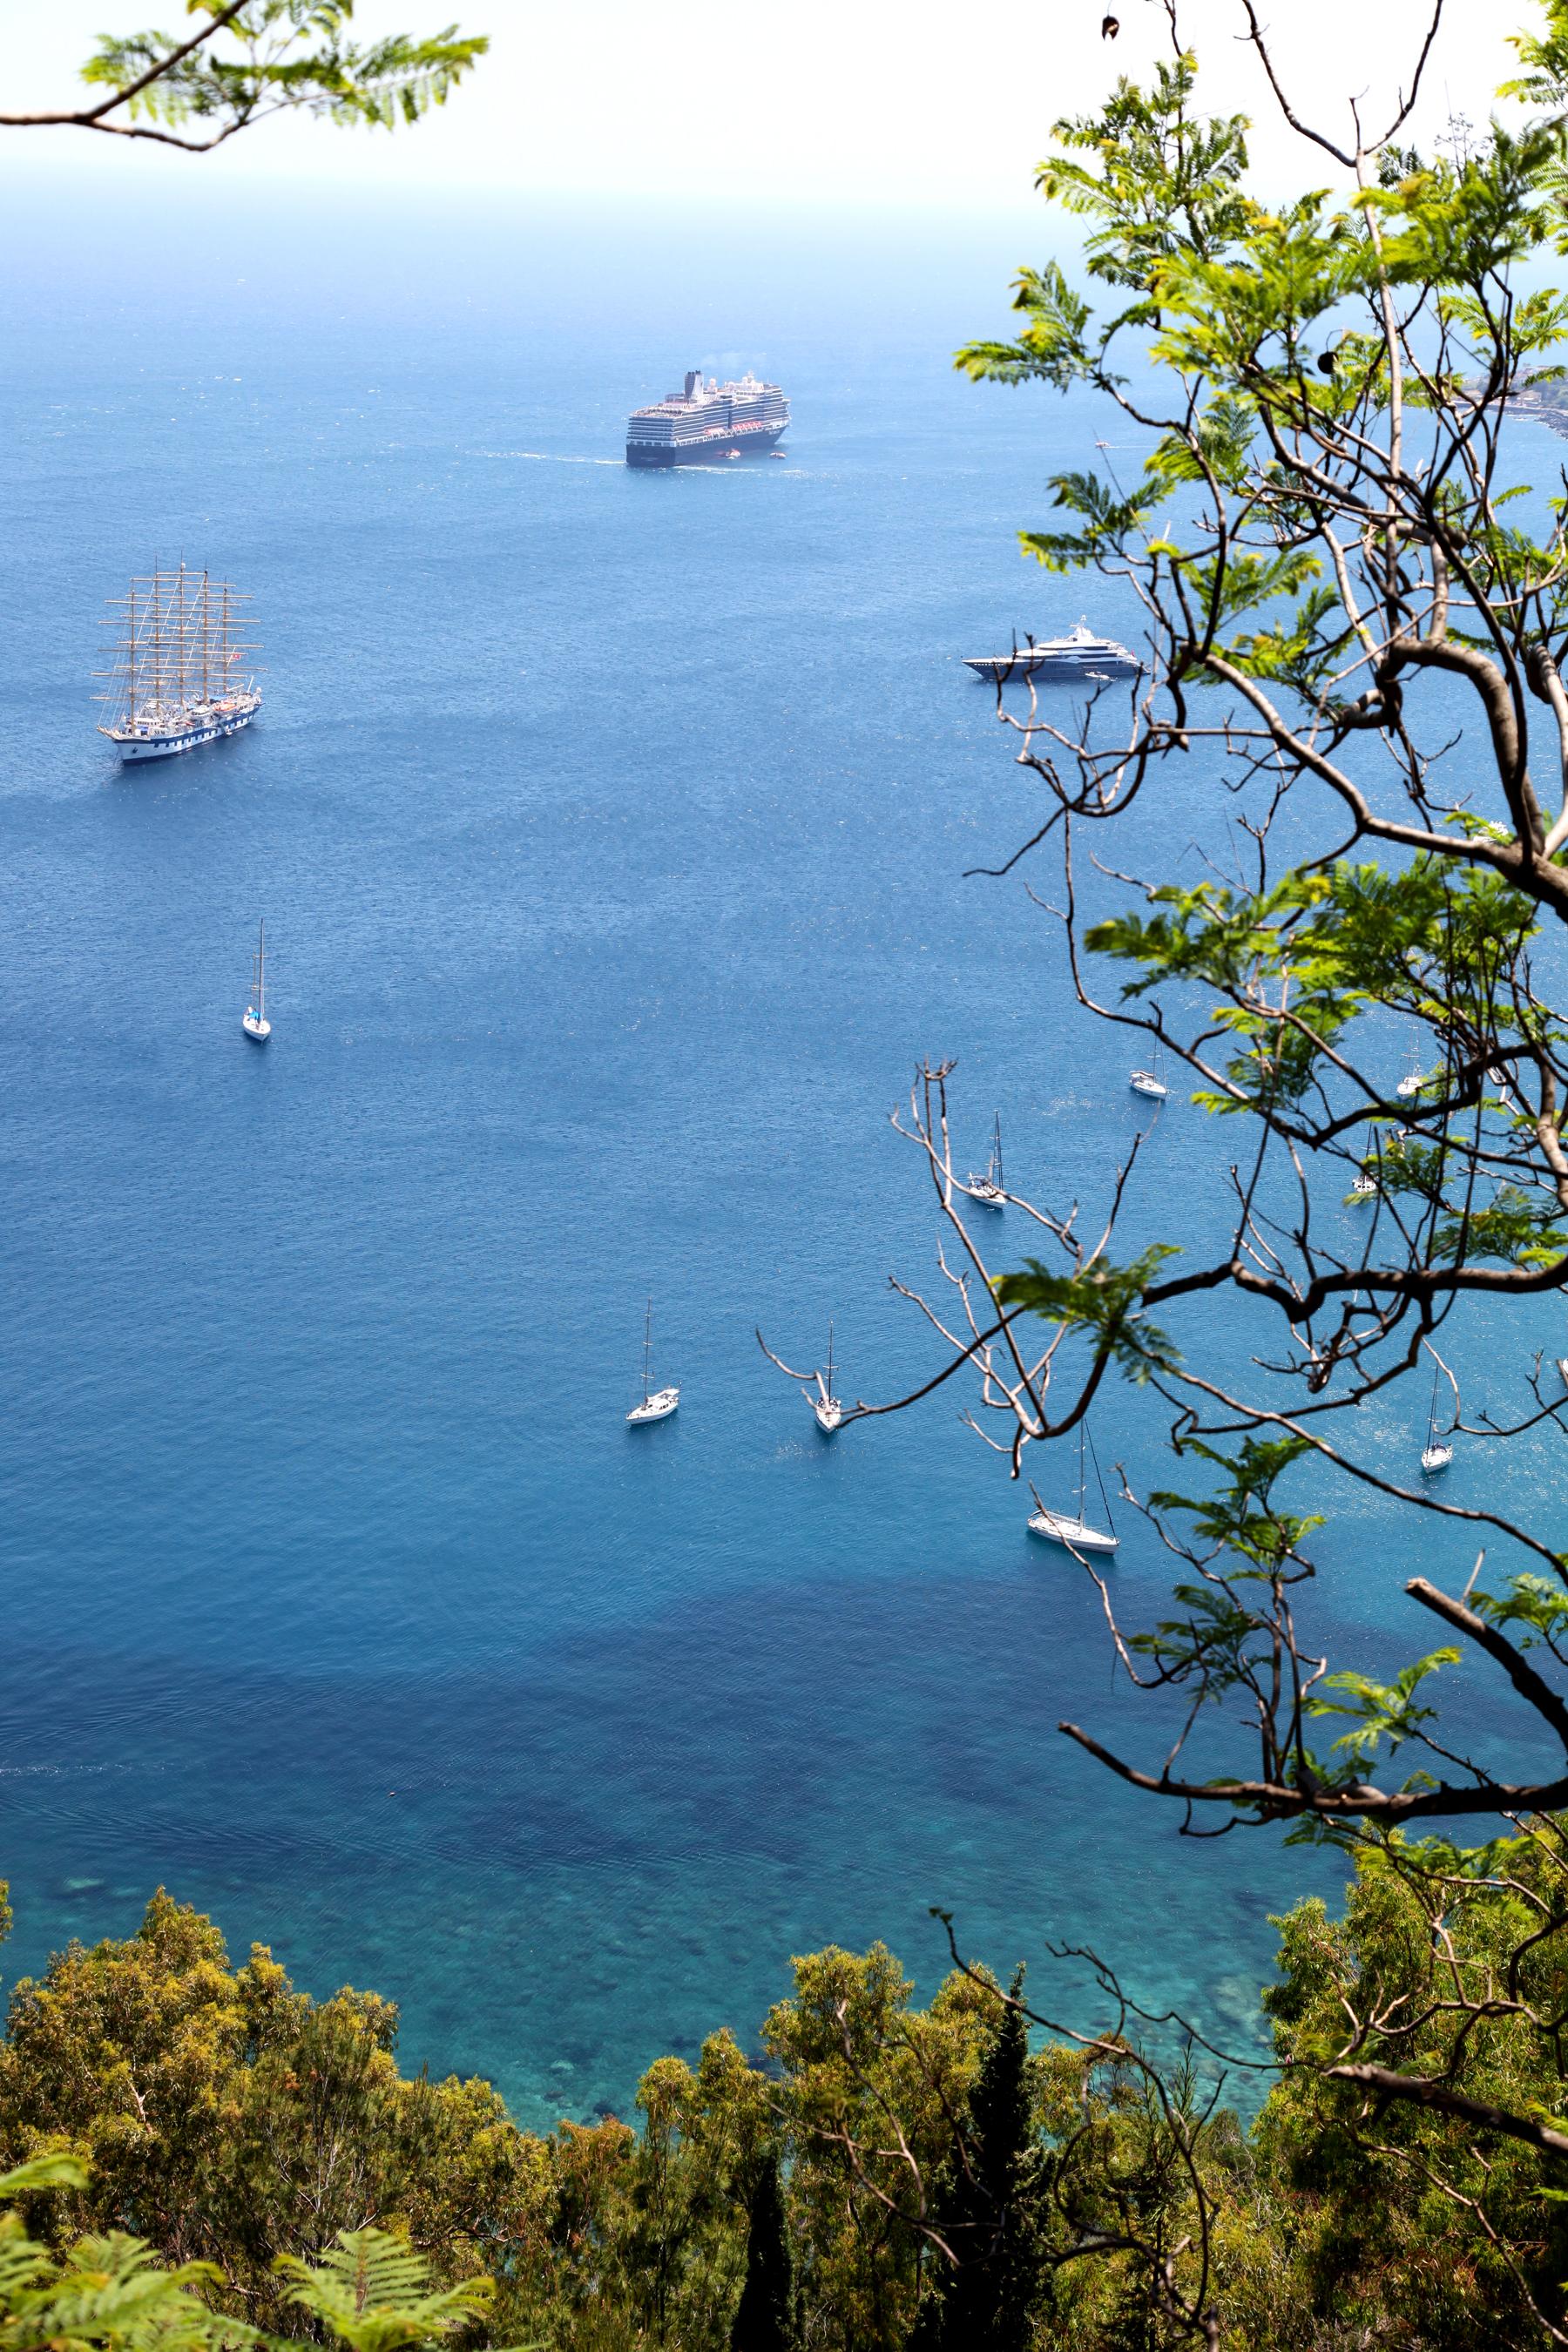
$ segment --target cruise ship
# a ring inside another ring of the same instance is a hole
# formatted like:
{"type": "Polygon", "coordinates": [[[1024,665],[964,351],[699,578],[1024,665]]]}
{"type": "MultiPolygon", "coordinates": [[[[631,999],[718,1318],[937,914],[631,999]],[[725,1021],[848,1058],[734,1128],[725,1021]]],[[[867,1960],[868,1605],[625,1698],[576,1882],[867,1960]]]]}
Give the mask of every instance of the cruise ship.
{"type": "Polygon", "coordinates": [[[1142,667],[1136,656],[1121,644],[1092,634],[1085,619],[1065,636],[1038,642],[1030,639],[1004,656],[966,657],[966,667],[993,684],[1031,680],[1075,682],[1090,676],[1109,677],[1138,672],[1142,667]]]}
{"type": "Polygon", "coordinates": [[[626,461],[632,467],[663,467],[711,463],[772,451],[790,424],[790,404],[779,386],[759,381],[750,371],[742,379],[720,384],[710,377],[705,383],[699,370],[687,372],[682,391],[671,393],[654,404],[634,411],[627,422],[626,461]]]}
{"type": "Polygon", "coordinates": [[[246,729],[260,709],[261,696],[252,677],[236,672],[252,645],[238,635],[246,625],[239,609],[249,601],[225,582],[213,582],[205,572],[188,571],[184,564],[132,579],[126,598],[112,600],[118,616],[106,625],[119,631],[111,668],[98,674],[108,681],[108,690],[98,698],[116,706],[113,721],[100,728],[127,763],[173,756],[246,729]]]}

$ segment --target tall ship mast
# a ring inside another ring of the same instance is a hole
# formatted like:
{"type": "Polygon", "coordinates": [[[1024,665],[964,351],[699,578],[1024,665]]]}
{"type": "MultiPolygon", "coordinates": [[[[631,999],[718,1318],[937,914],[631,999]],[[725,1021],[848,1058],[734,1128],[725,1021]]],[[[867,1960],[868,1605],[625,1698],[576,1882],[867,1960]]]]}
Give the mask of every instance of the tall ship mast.
{"type": "Polygon", "coordinates": [[[111,722],[100,728],[127,761],[169,757],[243,730],[259,711],[262,696],[244,657],[258,648],[246,634],[248,596],[182,563],[132,579],[126,597],[110,600],[113,616],[103,625],[117,632],[110,668],[96,673],[108,682],[99,699],[113,707],[111,722]]]}
{"type": "Polygon", "coordinates": [[[772,451],[790,423],[790,403],[779,386],[761,382],[752,374],[721,384],[711,378],[705,383],[699,370],[687,372],[682,391],[668,394],[662,401],[635,411],[628,419],[626,457],[628,466],[655,467],[702,464],[772,451]]]}

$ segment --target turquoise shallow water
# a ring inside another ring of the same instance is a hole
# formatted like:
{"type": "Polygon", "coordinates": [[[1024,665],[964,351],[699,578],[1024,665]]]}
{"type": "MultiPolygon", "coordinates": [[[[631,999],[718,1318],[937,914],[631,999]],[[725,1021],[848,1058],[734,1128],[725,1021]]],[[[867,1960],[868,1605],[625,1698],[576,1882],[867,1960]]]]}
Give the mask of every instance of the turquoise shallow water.
{"type": "MultiPolygon", "coordinates": [[[[1033,807],[957,655],[1075,619],[1084,598],[1023,568],[1011,541],[1056,462],[1084,463],[1105,423],[1086,408],[967,388],[946,365],[960,338],[1000,325],[1007,273],[1031,248],[1019,222],[692,223],[469,204],[378,208],[334,195],[326,220],[207,176],[197,213],[165,182],[121,219],[15,190],[7,456],[2,1197],[9,1306],[0,1329],[7,1641],[0,1656],[0,1844],[16,1898],[16,1969],[71,1936],[126,1931],[156,1883],[216,1911],[236,1947],[265,1937],[305,1984],[374,1983],[403,2001],[405,2058],[493,2074],[531,2122],[626,2105],[641,2066],[726,2021],[748,2039],[796,1949],[886,1937],[928,1991],[943,1959],[934,1902],[996,1966],[1084,1937],[1116,1953],[1151,1999],[1198,2001],[1234,2029],[1268,1962],[1264,1911],[1311,1870],[1258,1838],[1196,1849],[1056,1737],[1067,1712],[1156,1751],[1156,1730],[1113,1685],[1095,1594],[1026,1541],[1019,1496],[946,1403],[823,1444],[752,1335],[811,1360],[834,1314],[849,1391],[886,1396],[934,1360],[885,1276],[929,1277],[935,1231],[914,1160],[886,1122],[920,1053],[957,1055],[960,1131],[977,1154],[999,1106],[1012,1181],[1097,1198],[1136,1125],[1121,1054],[1067,1005],[1049,926],[1016,887],[960,877],[1015,846],[1033,807]],[[181,551],[256,592],[267,709],[247,738],[164,767],[122,773],[91,727],[97,614],[131,570],[181,551]],[[776,374],[796,403],[788,464],[633,476],[617,460],[624,412],[697,362],[776,374]],[[677,1421],[628,1436],[647,1292],[656,1295],[656,1373],[683,1385],[677,1421]],[[182,237],[189,281],[150,315],[124,271],[149,226],[182,237]],[[267,916],[275,1041],[262,1055],[238,1034],[256,918],[267,916]]],[[[1325,1594],[1338,1622],[1394,1639],[1387,1522],[1357,1500],[1323,1538],[1325,1594]]],[[[1147,1233],[1214,1210],[1222,1150],[1195,1113],[1167,1117],[1134,1214],[1147,1233]]],[[[1207,786],[1197,768],[1165,785],[1143,845],[1184,856],[1207,786]]],[[[1100,1436],[1139,1480],[1163,1475],[1149,1405],[1125,1400],[1100,1436]]],[[[1116,1572],[1133,1610],[1164,1582],[1153,1540],[1134,1528],[1116,1572]]],[[[1521,1494],[1557,1477],[1544,1441],[1507,1471],[1521,1494]]]]}

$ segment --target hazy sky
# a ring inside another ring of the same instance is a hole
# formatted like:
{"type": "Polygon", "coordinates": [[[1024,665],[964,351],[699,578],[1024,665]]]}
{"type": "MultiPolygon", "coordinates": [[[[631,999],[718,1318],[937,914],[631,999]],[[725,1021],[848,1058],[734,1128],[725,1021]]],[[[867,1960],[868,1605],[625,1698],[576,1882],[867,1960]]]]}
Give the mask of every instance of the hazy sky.
{"type": "MultiPolygon", "coordinates": [[[[301,121],[277,121],[245,134],[203,171],[493,184],[515,189],[698,196],[721,211],[728,200],[991,205],[1021,198],[1056,115],[1094,106],[1119,71],[1143,72],[1164,38],[1164,11],[1152,0],[1113,0],[1122,30],[1114,45],[1100,39],[1101,0],[737,0],[733,7],[694,10],[668,0],[360,0],[360,32],[436,30],[450,17],[492,36],[491,58],[443,114],[409,134],[349,133],[301,121]]],[[[1383,110],[1417,48],[1428,0],[1274,0],[1269,12],[1281,61],[1303,108],[1342,133],[1347,93],[1366,91],[1369,117],[1383,110]]],[[[0,0],[9,110],[72,102],[74,72],[99,31],[187,23],[178,0],[0,0]]],[[[1484,120],[1497,82],[1514,66],[1504,36],[1532,15],[1526,0],[1454,0],[1427,77],[1426,131],[1453,109],[1484,120]]],[[[1208,105],[1246,110],[1266,124],[1254,145],[1266,170],[1283,166],[1282,141],[1249,53],[1237,43],[1238,0],[1195,0],[1183,10],[1184,32],[1201,50],[1208,105]]],[[[37,165],[111,174],[191,167],[148,146],[63,131],[0,133],[7,174],[37,165]]],[[[1289,164],[1292,177],[1317,176],[1303,155],[1289,164]]]]}

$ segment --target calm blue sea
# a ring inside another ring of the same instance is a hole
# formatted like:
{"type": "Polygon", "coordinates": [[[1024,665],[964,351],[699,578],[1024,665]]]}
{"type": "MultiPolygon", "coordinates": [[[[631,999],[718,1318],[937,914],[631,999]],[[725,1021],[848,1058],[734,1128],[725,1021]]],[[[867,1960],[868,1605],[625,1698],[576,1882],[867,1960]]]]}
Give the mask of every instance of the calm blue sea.
{"type": "MultiPolygon", "coordinates": [[[[955,1394],[825,1444],[752,1336],[815,1362],[834,1317],[846,1391],[883,1399],[939,1360],[888,1277],[937,1282],[930,1190],[887,1121],[921,1055],[952,1055],[961,1150],[978,1159],[999,1108],[1011,1181],[1093,1211],[1138,1122],[1123,1050],[1069,1005],[1051,921],[1011,882],[962,878],[1017,845],[1037,806],[958,656],[1077,620],[1129,630],[1131,613],[1024,565],[1012,533],[1043,515],[1046,474],[1127,436],[1086,404],[966,386],[948,365],[959,340],[1004,328],[1008,276],[1045,241],[1016,219],[753,218],[262,191],[198,163],[121,205],[63,181],[8,184],[5,453],[0,1413],[5,1639],[0,1650],[0,1853],[17,1906],[13,1975],[72,1937],[126,1933],[157,1884],[215,1912],[237,1949],[264,1938],[312,1990],[374,1984],[403,2002],[405,2060],[493,2074],[528,2122],[627,2107],[641,2067],[727,2022],[748,2042],[796,1951],[886,1937],[928,1994],[944,1964],[931,1904],[954,1910],[964,1947],[1070,2006],[1044,1961],[1047,1940],[1096,1942],[1152,2002],[1180,1999],[1238,2033],[1272,1950],[1265,1915],[1318,1867],[1256,1835],[1194,1847],[1056,1735],[1068,1714],[1156,1757],[1157,1723],[1117,1688],[1094,1591],[1024,1536],[1025,1499],[958,1420],[955,1394]],[[254,592],[268,702],[248,737],[162,767],[121,772],[93,727],[99,614],[130,573],[182,554],[254,592]],[[625,413],[696,365],[774,375],[795,403],[788,463],[633,475],[618,461],[625,413]],[[650,1292],[657,1377],[682,1384],[676,1421],[628,1434],[650,1292]],[[256,1052],[237,1026],[264,914],[274,1041],[256,1052]]],[[[1409,1531],[1337,1489],[1320,1551],[1329,1622],[1402,1652],[1409,1531]]],[[[1230,1139],[1174,1103],[1150,1144],[1135,1229],[1218,1218],[1230,1139]]],[[[1197,761],[1151,794],[1140,850],[1185,872],[1210,784],[1197,761]]],[[[1139,1485],[1168,1477],[1149,1402],[1113,1399],[1096,1435],[1139,1485]]],[[[1134,1522],[1114,1574],[1131,1614],[1156,1607],[1167,1569],[1134,1522]]],[[[1561,1476],[1546,1439],[1503,1468],[1456,1466],[1458,1493],[1561,1476]]],[[[1464,1578],[1472,1546],[1439,1527],[1421,1564],[1464,1578]]],[[[1380,1436],[1406,1452],[1426,1399],[1391,1402],[1380,1436]]]]}

